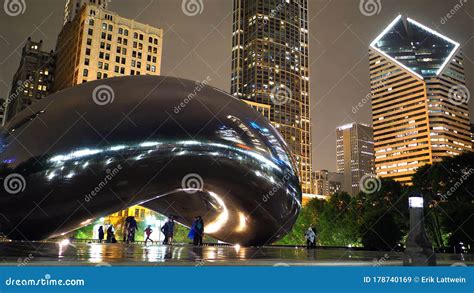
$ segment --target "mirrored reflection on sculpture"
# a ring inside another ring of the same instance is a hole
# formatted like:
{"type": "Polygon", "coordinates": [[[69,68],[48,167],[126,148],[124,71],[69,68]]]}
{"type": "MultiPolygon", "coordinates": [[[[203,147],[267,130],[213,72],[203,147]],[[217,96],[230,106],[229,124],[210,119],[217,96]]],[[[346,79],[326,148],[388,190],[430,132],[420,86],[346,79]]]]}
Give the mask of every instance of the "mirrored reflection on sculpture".
{"type": "Polygon", "coordinates": [[[95,219],[136,204],[142,205],[167,216],[174,216],[179,223],[190,226],[194,217],[201,215],[205,223],[205,233],[222,241],[247,245],[259,245],[273,242],[284,236],[294,224],[301,206],[301,191],[294,163],[282,138],[263,116],[245,104],[222,91],[202,83],[168,77],[134,76],[94,81],[61,91],[45,98],[19,114],[3,130],[1,135],[0,174],[3,183],[0,189],[0,229],[10,239],[36,240],[59,236],[90,223],[95,219]]]}

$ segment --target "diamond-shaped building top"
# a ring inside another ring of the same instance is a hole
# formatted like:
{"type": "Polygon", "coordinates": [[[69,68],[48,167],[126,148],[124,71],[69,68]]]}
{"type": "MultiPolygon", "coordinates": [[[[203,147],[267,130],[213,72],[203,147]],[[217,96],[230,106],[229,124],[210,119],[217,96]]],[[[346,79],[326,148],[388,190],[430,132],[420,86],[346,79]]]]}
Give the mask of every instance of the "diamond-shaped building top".
{"type": "Polygon", "coordinates": [[[422,79],[432,77],[440,74],[455,54],[459,46],[458,43],[439,33],[409,18],[404,17],[400,15],[392,21],[392,23],[371,43],[371,47],[413,73],[422,79]]]}

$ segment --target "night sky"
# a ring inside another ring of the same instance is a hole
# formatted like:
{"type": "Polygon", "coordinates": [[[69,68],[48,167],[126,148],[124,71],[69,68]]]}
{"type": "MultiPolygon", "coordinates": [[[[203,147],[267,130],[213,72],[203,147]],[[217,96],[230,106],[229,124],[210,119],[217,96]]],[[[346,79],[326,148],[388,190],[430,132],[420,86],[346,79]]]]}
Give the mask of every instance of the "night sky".
{"type": "MultiPolygon", "coordinates": [[[[313,166],[317,169],[335,170],[336,141],[335,128],[340,125],[354,121],[371,123],[370,105],[366,104],[354,114],[353,107],[369,93],[368,50],[369,43],[400,13],[406,14],[410,17],[460,43],[463,49],[467,83],[469,90],[474,93],[474,0],[372,0],[380,3],[380,13],[372,16],[364,16],[359,9],[359,0],[309,0],[310,40],[312,130],[313,152],[313,166]],[[452,17],[443,24],[440,19],[452,11],[452,17]],[[455,4],[463,3],[461,9],[455,9],[455,4]]],[[[123,16],[164,29],[164,44],[161,74],[197,80],[211,79],[210,84],[226,91],[230,90],[232,10],[232,0],[202,0],[203,6],[202,14],[191,16],[184,14],[181,8],[182,0],[112,0],[109,9],[123,16]]],[[[24,14],[17,16],[8,16],[2,8],[0,12],[0,95],[7,97],[12,77],[18,66],[21,49],[26,38],[30,36],[35,40],[44,39],[44,49],[49,50],[55,47],[56,38],[62,26],[64,0],[26,0],[26,9],[24,14]]],[[[474,113],[474,97],[469,101],[471,120],[474,113]]]]}

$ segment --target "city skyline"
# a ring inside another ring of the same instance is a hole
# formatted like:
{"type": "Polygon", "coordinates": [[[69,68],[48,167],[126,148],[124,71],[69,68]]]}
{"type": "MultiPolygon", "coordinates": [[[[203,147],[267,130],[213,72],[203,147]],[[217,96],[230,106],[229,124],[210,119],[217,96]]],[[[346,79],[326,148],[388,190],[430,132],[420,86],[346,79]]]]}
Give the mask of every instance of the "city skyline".
{"type": "MultiPolygon", "coordinates": [[[[337,126],[354,121],[367,123],[371,121],[370,105],[362,103],[364,98],[369,92],[368,69],[368,45],[393,18],[400,13],[404,13],[426,25],[439,24],[433,28],[449,36],[461,44],[465,56],[466,77],[468,88],[472,91],[474,80],[472,64],[474,43],[470,26],[472,19],[463,9],[442,25],[440,21],[458,1],[430,4],[431,11],[426,11],[422,6],[430,1],[418,1],[414,4],[407,1],[398,1],[395,9],[392,4],[383,2],[380,13],[373,16],[364,16],[359,10],[358,3],[322,1],[309,1],[310,39],[311,91],[313,138],[313,168],[317,170],[321,169],[336,170],[336,142],[334,130],[337,126]],[[354,108],[361,102],[363,107],[354,108]],[[333,15],[341,14],[342,19],[333,15]],[[346,10],[339,8],[346,5],[346,10]]],[[[134,5],[127,5],[126,1],[114,0],[110,5],[109,9],[127,17],[164,29],[164,40],[162,74],[203,81],[208,76],[212,77],[210,84],[229,92],[231,46],[232,14],[232,1],[203,1],[202,15],[188,16],[183,13],[180,1],[134,1],[134,5]]],[[[25,14],[14,17],[2,18],[1,22],[15,23],[15,30],[3,30],[0,34],[4,40],[0,49],[5,60],[0,61],[5,69],[0,72],[0,92],[3,98],[7,96],[12,76],[18,65],[18,56],[14,53],[21,49],[27,37],[31,36],[35,40],[43,39],[45,50],[53,49],[63,18],[64,1],[46,1],[44,6],[28,2],[25,14]],[[30,25],[26,24],[26,18],[31,19],[30,25]]],[[[471,99],[470,104],[471,116],[473,111],[473,103],[471,99]]]]}

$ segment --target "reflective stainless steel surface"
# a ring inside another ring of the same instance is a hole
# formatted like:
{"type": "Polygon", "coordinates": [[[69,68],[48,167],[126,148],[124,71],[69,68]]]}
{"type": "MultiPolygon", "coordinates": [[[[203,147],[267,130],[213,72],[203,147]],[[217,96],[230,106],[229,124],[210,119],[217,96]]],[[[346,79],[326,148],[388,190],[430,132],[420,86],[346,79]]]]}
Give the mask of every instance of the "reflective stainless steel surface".
{"type": "Polygon", "coordinates": [[[204,217],[206,233],[220,240],[244,245],[269,243],[283,237],[295,222],[301,205],[301,192],[295,166],[280,135],[261,115],[242,102],[219,90],[201,83],[167,77],[136,76],[109,79],[91,82],[51,95],[21,113],[5,127],[1,135],[0,174],[3,184],[0,193],[0,230],[10,238],[32,240],[54,237],[88,224],[95,219],[136,204],[140,204],[168,216],[175,216],[178,222],[188,226],[196,215],[204,217]]]}
{"type": "MultiPolygon", "coordinates": [[[[271,266],[394,266],[403,266],[403,252],[389,251],[366,251],[348,248],[318,248],[309,250],[305,248],[268,246],[260,247],[210,246],[173,245],[169,246],[161,245],[121,244],[75,243],[66,244],[60,243],[0,243],[0,265],[13,266],[38,266],[51,265],[66,266],[75,265],[106,266],[137,265],[144,266],[148,265],[219,266],[227,265],[236,266],[271,266]]],[[[437,253],[438,266],[474,266],[474,255],[468,255],[437,253]]]]}

